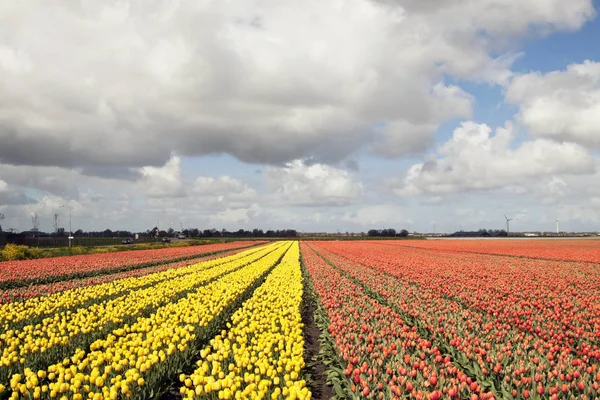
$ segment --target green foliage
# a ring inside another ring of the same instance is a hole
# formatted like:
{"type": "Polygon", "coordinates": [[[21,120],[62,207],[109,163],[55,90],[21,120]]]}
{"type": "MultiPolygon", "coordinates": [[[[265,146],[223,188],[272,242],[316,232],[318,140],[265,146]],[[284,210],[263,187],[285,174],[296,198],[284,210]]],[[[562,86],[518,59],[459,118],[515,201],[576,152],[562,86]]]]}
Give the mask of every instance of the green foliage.
{"type": "Polygon", "coordinates": [[[30,259],[39,258],[43,257],[44,251],[38,248],[32,248],[23,245],[7,244],[4,249],[0,250],[0,260],[5,261],[9,261],[30,259]]]}
{"type": "Polygon", "coordinates": [[[5,248],[0,250],[0,261],[22,260],[52,257],[91,254],[100,254],[114,252],[137,250],[146,250],[170,247],[182,247],[229,242],[237,239],[206,239],[204,240],[193,240],[169,243],[151,242],[128,245],[114,245],[98,247],[77,245],[70,247],[64,247],[45,249],[37,247],[30,247],[23,245],[7,244],[5,248]]]}
{"type": "Polygon", "coordinates": [[[23,260],[27,258],[26,253],[28,249],[28,246],[24,246],[11,244],[7,244],[4,249],[0,252],[2,260],[10,261],[17,260],[23,260]]]}

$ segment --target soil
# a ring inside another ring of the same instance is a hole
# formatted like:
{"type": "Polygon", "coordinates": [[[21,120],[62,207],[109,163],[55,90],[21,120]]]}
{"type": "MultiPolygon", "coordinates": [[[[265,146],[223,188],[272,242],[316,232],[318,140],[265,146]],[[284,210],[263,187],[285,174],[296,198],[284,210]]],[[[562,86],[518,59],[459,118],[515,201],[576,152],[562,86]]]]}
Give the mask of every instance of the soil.
{"type": "Polygon", "coordinates": [[[310,389],[312,393],[312,399],[319,400],[331,399],[335,394],[332,387],[326,384],[326,366],[320,361],[314,361],[320,350],[320,345],[319,338],[321,333],[314,320],[314,314],[316,307],[314,300],[306,297],[302,318],[304,324],[305,340],[305,349],[306,371],[311,375],[310,389]]]}

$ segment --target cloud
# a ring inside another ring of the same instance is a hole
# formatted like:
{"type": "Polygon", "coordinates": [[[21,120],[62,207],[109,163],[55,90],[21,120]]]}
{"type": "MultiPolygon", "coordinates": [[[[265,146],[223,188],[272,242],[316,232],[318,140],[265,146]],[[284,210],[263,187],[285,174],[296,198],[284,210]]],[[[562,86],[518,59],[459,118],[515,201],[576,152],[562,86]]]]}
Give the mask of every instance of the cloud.
{"type": "Polygon", "coordinates": [[[22,188],[33,188],[53,194],[61,196],[68,196],[72,198],[77,198],[78,194],[77,183],[84,183],[86,179],[83,178],[77,171],[55,167],[18,166],[5,164],[0,164],[0,177],[12,186],[22,188]]]}
{"type": "Polygon", "coordinates": [[[438,2],[347,0],[337,2],[305,1],[300,8],[274,1],[243,0],[232,4],[217,1],[145,3],[143,7],[135,1],[105,2],[59,1],[51,4],[41,0],[10,4],[0,15],[0,34],[4,39],[0,49],[0,163],[81,168],[81,173],[133,180],[138,168],[163,166],[174,154],[194,156],[228,152],[244,162],[278,164],[309,157],[332,164],[374,143],[377,151],[391,158],[418,151],[431,144],[432,131],[445,120],[470,114],[471,99],[461,88],[443,83],[446,76],[504,84],[511,76],[510,66],[514,58],[507,41],[511,36],[526,35],[531,27],[547,31],[578,28],[595,14],[590,0],[528,2],[491,0],[438,2]],[[371,128],[381,122],[390,130],[380,137],[371,128]],[[400,138],[408,138],[408,132],[418,132],[408,147],[400,138]]]}
{"type": "Polygon", "coordinates": [[[248,224],[260,215],[260,207],[257,205],[253,205],[248,208],[227,209],[209,217],[208,222],[222,225],[225,224],[248,224]]]}
{"type": "Polygon", "coordinates": [[[411,218],[407,217],[397,206],[385,204],[378,204],[380,205],[364,206],[359,208],[355,211],[345,213],[341,220],[349,222],[365,227],[368,227],[378,229],[382,224],[388,228],[393,228],[392,224],[408,224],[412,223],[411,218]]]}
{"type": "Polygon", "coordinates": [[[283,205],[306,206],[336,206],[349,204],[358,201],[362,194],[363,190],[362,184],[353,180],[351,175],[345,170],[319,163],[315,163],[308,165],[306,161],[296,160],[283,167],[266,167],[265,174],[267,193],[272,194],[276,203],[283,205]]]}
{"type": "Polygon", "coordinates": [[[9,205],[18,205],[27,204],[33,202],[23,192],[10,187],[8,183],[0,179],[0,210],[9,205]]]}
{"type": "Polygon", "coordinates": [[[571,64],[563,71],[554,71],[546,74],[532,73],[516,77],[511,83],[506,92],[506,100],[510,103],[520,106],[519,121],[529,129],[530,134],[536,137],[545,138],[560,141],[570,141],[600,149],[600,63],[596,62],[586,61],[581,64],[571,64]]]}
{"type": "Polygon", "coordinates": [[[198,196],[205,201],[207,197],[220,202],[226,202],[230,204],[234,202],[248,202],[256,199],[257,195],[256,190],[252,188],[247,184],[235,178],[226,175],[214,178],[212,177],[198,177],[195,181],[192,187],[192,193],[195,197],[198,196]]]}
{"type": "Polygon", "coordinates": [[[432,156],[422,163],[412,165],[408,170],[402,187],[396,189],[396,193],[402,195],[455,193],[467,191],[481,191],[504,188],[508,186],[523,185],[541,178],[559,174],[566,175],[589,175],[595,173],[595,161],[582,146],[565,142],[559,143],[544,139],[539,139],[515,144],[513,127],[509,122],[505,127],[497,129],[493,136],[490,126],[468,121],[455,130],[451,139],[439,147],[437,156],[432,156]]]}
{"type": "Polygon", "coordinates": [[[139,170],[142,177],[137,183],[136,187],[140,193],[147,197],[157,199],[166,199],[170,202],[177,198],[183,199],[192,198],[205,204],[219,203],[231,205],[235,203],[245,203],[256,199],[257,195],[256,191],[247,184],[235,178],[225,175],[214,177],[199,176],[194,180],[183,179],[181,175],[181,158],[174,155],[166,164],[161,167],[146,166],[139,170]]]}
{"type": "Polygon", "coordinates": [[[515,209],[530,209],[532,221],[542,213],[575,217],[584,225],[585,208],[600,216],[597,203],[600,193],[594,159],[585,149],[598,149],[599,108],[598,63],[573,64],[562,71],[515,76],[512,67],[523,41],[555,32],[576,30],[595,16],[592,0],[543,0],[532,2],[509,0],[342,0],[331,2],[307,0],[300,6],[268,0],[157,2],[86,2],[75,0],[13,2],[0,13],[0,165],[0,206],[13,226],[28,228],[30,214],[37,211],[46,227],[58,204],[71,203],[78,226],[89,227],[151,228],[160,220],[161,226],[188,221],[201,227],[235,228],[239,223],[265,228],[299,227],[306,230],[360,228],[389,223],[404,225],[408,217],[433,220],[433,214],[455,202],[477,214],[483,209],[489,213],[496,195],[516,203],[515,209]],[[520,107],[515,124],[525,128],[520,136],[511,125],[496,130],[471,122],[461,125],[446,143],[436,143],[441,125],[471,118],[478,99],[466,91],[466,81],[506,91],[506,102],[520,107]],[[213,171],[193,172],[193,158],[217,155],[213,171]],[[385,191],[377,184],[386,172],[415,162],[414,157],[424,160],[384,181],[385,191]],[[407,198],[399,208],[391,190],[407,198]],[[428,204],[426,215],[419,214],[420,204],[428,204]]]}
{"type": "Polygon", "coordinates": [[[562,2],[550,0],[542,0],[534,3],[526,2],[495,0],[481,0],[474,2],[467,0],[377,0],[384,3],[403,7],[409,12],[432,17],[463,17],[455,20],[458,25],[464,25],[471,24],[484,31],[489,35],[515,35],[527,33],[531,29],[537,29],[544,33],[550,29],[563,30],[571,30],[578,29],[584,23],[595,16],[595,11],[591,2],[584,0],[575,0],[568,4],[562,2]]]}
{"type": "Polygon", "coordinates": [[[155,167],[147,166],[140,169],[142,177],[137,185],[142,194],[151,198],[185,197],[185,188],[182,182],[180,167],[181,161],[179,157],[173,156],[163,167],[155,167]]]}

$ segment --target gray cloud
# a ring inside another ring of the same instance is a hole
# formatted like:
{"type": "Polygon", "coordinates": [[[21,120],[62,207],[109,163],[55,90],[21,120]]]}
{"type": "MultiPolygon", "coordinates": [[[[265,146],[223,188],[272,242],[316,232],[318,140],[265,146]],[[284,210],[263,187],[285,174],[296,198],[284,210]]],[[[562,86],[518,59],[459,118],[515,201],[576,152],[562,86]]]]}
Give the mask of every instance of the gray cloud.
{"type": "Polygon", "coordinates": [[[74,198],[78,196],[77,183],[84,181],[75,171],[54,167],[16,166],[17,165],[0,164],[0,180],[4,180],[13,187],[26,188],[32,188],[56,195],[74,198]]]}
{"type": "Polygon", "coordinates": [[[0,205],[4,206],[19,205],[30,204],[36,202],[33,200],[26,196],[23,192],[15,191],[5,192],[0,191],[0,205]]]}
{"type": "Polygon", "coordinates": [[[496,26],[514,26],[512,32],[523,32],[528,25],[575,28],[593,15],[590,1],[578,0],[565,8],[560,0],[549,0],[542,8],[518,1],[502,7],[490,0],[475,8],[470,2],[455,1],[443,7],[432,1],[433,15],[422,16],[416,2],[401,2],[392,8],[366,0],[347,0],[341,13],[334,5],[311,0],[298,9],[275,2],[261,3],[261,8],[252,0],[239,1],[233,6],[218,2],[196,3],[83,2],[63,0],[50,5],[42,1],[13,4],[0,15],[0,36],[6,38],[0,48],[0,141],[0,162],[22,165],[81,167],[86,174],[132,178],[128,168],[164,165],[173,152],[193,156],[228,152],[244,162],[282,164],[293,159],[313,157],[322,162],[337,162],[375,141],[375,149],[386,148],[385,155],[395,157],[426,148],[436,127],[447,119],[470,114],[470,99],[458,88],[445,87],[442,82],[445,72],[463,78],[503,82],[510,74],[511,57],[492,58],[505,34],[496,26]],[[392,126],[414,126],[413,131],[428,133],[374,135],[371,128],[376,122],[392,126]],[[486,40],[479,38],[480,27],[489,28],[486,40]],[[412,139],[409,147],[399,137],[412,139]]]}

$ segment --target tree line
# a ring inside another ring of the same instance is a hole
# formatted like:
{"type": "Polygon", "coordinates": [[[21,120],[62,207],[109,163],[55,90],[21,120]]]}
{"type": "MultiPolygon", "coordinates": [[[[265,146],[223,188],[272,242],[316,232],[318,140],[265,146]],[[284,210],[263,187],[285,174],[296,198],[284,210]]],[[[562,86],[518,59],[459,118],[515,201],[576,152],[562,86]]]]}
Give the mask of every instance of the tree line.
{"type": "Polygon", "coordinates": [[[220,230],[214,229],[210,229],[200,230],[196,228],[190,229],[185,229],[180,232],[176,232],[172,227],[166,230],[161,230],[157,227],[154,228],[145,232],[145,235],[152,237],[169,237],[179,233],[187,237],[201,238],[224,237],[249,237],[258,238],[293,237],[297,237],[298,235],[297,231],[292,229],[272,230],[263,231],[262,229],[256,229],[248,230],[240,229],[236,231],[229,231],[225,229],[220,230]]]}
{"type": "Polygon", "coordinates": [[[398,232],[394,229],[390,228],[391,229],[372,229],[368,231],[368,236],[392,237],[404,237],[408,236],[409,232],[405,229],[403,229],[398,232]]]}

